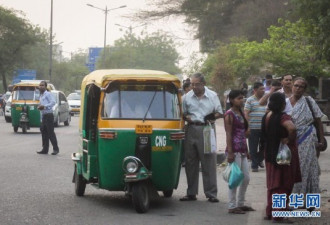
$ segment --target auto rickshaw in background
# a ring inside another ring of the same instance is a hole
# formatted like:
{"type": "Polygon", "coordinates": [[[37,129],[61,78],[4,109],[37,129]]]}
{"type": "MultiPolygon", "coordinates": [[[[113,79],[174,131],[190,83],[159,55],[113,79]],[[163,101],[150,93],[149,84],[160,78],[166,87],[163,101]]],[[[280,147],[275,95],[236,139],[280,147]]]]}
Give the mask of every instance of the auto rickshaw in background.
{"type": "MultiPolygon", "coordinates": [[[[11,111],[12,125],[15,133],[17,132],[19,127],[22,128],[22,132],[25,133],[32,127],[40,127],[41,120],[40,117],[40,112],[37,108],[39,104],[40,93],[38,88],[41,81],[37,80],[23,80],[13,86],[12,95],[11,111]]],[[[56,88],[51,84],[47,85],[48,90],[53,90],[56,88]]]]}
{"type": "Polygon", "coordinates": [[[178,185],[182,150],[182,141],[184,137],[181,104],[180,82],[177,77],[160,71],[142,70],[99,70],[91,73],[83,79],[81,89],[81,111],[79,128],[80,138],[79,152],[71,154],[74,162],[74,172],[73,181],[75,185],[75,192],[77,196],[83,196],[87,184],[111,191],[125,191],[127,196],[131,196],[133,205],[138,213],[145,213],[149,208],[150,196],[162,190],[164,197],[171,197],[178,185]]]}

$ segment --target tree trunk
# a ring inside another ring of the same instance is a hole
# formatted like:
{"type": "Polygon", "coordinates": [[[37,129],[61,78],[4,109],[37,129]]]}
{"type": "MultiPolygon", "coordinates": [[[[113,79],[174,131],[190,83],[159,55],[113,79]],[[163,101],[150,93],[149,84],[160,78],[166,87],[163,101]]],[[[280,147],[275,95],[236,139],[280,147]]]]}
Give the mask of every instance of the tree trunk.
{"type": "Polygon", "coordinates": [[[7,90],[7,85],[5,73],[4,71],[1,75],[2,75],[2,80],[3,86],[5,93],[7,90]]]}

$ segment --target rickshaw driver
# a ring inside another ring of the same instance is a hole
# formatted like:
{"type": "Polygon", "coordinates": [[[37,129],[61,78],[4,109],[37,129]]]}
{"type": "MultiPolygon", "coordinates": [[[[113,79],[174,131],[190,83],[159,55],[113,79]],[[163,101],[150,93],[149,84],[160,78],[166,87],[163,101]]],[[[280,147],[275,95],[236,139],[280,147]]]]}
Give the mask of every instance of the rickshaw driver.
{"type": "Polygon", "coordinates": [[[213,128],[214,126],[214,121],[218,118],[220,118],[223,113],[219,99],[216,93],[208,89],[205,85],[206,84],[204,76],[199,73],[197,73],[191,76],[191,85],[193,90],[186,94],[183,99],[183,103],[184,119],[188,122],[188,126],[186,134],[185,147],[185,168],[188,186],[187,191],[187,195],[180,199],[180,201],[193,201],[197,200],[196,196],[198,193],[199,167],[199,161],[201,162],[202,170],[204,192],[208,201],[214,203],[219,202],[217,195],[216,157],[216,153],[204,154],[204,145],[203,130],[205,125],[209,122],[213,122],[213,128]]]}

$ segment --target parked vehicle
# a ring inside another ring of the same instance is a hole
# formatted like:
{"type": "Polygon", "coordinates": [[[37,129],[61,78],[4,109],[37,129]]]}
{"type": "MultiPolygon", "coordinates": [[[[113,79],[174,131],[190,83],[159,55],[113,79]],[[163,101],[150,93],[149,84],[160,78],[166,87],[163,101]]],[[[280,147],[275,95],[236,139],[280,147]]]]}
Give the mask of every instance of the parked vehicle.
{"type": "Polygon", "coordinates": [[[77,196],[84,196],[86,184],[91,184],[99,188],[114,191],[125,191],[127,195],[131,196],[133,205],[138,213],[148,212],[151,193],[162,191],[165,197],[171,197],[178,185],[180,170],[180,160],[182,152],[182,141],[184,137],[181,105],[180,80],[176,77],[161,71],[141,70],[101,70],[93,72],[85,77],[82,82],[82,103],[79,127],[80,137],[79,152],[71,154],[74,162],[74,172],[73,181],[75,185],[75,192],[77,196]]]}
{"type": "Polygon", "coordinates": [[[12,122],[11,121],[11,108],[12,96],[10,96],[7,100],[5,104],[5,121],[8,123],[12,122]]]}
{"type": "Polygon", "coordinates": [[[59,126],[60,122],[61,124],[63,121],[65,126],[69,126],[71,120],[70,109],[67,99],[65,95],[62,91],[53,90],[51,92],[54,97],[56,103],[54,107],[53,106],[54,122],[55,127],[59,126]]]}
{"type": "MultiPolygon", "coordinates": [[[[26,80],[18,83],[13,86],[12,96],[11,111],[12,125],[15,133],[17,132],[19,127],[22,128],[22,132],[25,133],[32,127],[40,127],[40,112],[37,108],[39,104],[40,93],[38,88],[41,81],[33,80],[30,81],[26,80]]],[[[47,87],[48,91],[53,90],[54,86],[52,84],[48,84],[47,87]]]]}
{"type": "Polygon", "coordinates": [[[77,93],[70,93],[67,98],[69,105],[71,109],[70,113],[72,117],[75,114],[79,114],[80,112],[81,99],[81,95],[77,93]]]}

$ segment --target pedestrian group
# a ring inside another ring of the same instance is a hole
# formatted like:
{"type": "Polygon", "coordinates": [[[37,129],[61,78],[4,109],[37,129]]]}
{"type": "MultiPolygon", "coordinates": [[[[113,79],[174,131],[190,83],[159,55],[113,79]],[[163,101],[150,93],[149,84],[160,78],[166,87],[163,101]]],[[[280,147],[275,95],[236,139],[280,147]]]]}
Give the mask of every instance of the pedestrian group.
{"type": "Polygon", "coordinates": [[[272,217],[272,212],[293,210],[287,205],[279,210],[272,207],[272,194],[286,194],[287,198],[293,193],[303,194],[312,193],[320,193],[319,182],[320,168],[318,162],[319,150],[325,145],[324,141],[323,127],[321,121],[323,114],[313,98],[304,95],[308,85],[307,81],[299,76],[293,82],[293,76],[288,74],[283,76],[280,82],[272,79],[271,75],[265,76],[265,83],[257,82],[253,84],[253,95],[248,98],[244,105],[244,98],[247,92],[246,84],[239,90],[226,91],[225,101],[228,110],[224,114],[217,94],[206,86],[206,82],[203,74],[197,73],[191,76],[189,80],[184,83],[185,91],[183,98],[183,110],[186,123],[186,138],[184,144],[184,160],[188,186],[186,194],[180,201],[193,201],[197,200],[200,163],[202,173],[204,193],[209,202],[215,203],[219,202],[217,195],[216,154],[204,154],[203,128],[210,124],[215,130],[214,121],[223,116],[226,135],[226,154],[228,163],[236,163],[244,175],[244,179],[239,186],[228,191],[228,212],[234,214],[244,214],[248,211],[255,211],[252,207],[245,205],[245,196],[250,179],[248,159],[251,159],[251,172],[258,172],[258,168],[266,168],[267,202],[265,220],[271,220],[275,223],[292,223],[292,221],[282,217],[272,217]],[[289,165],[279,165],[276,160],[280,145],[287,145],[291,153],[291,161],[289,165]]]}

